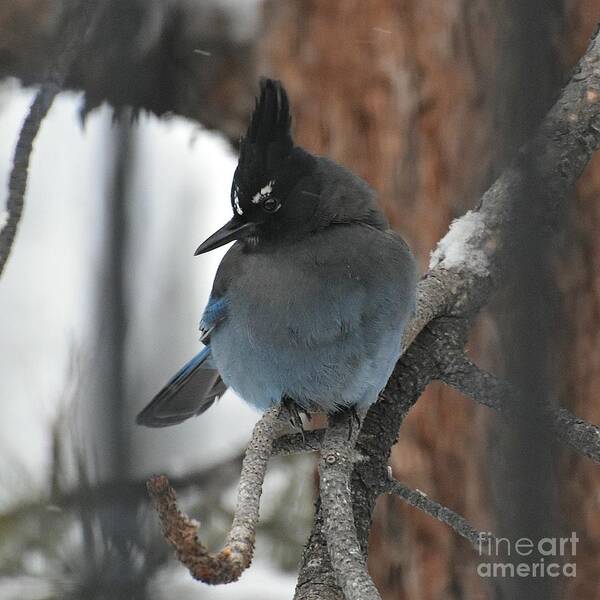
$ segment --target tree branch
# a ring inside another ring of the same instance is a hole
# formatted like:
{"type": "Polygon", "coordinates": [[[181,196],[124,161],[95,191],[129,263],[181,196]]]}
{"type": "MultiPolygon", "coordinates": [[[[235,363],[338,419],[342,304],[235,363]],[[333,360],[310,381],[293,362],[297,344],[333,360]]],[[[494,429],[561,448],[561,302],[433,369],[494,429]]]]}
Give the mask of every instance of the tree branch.
{"type": "Polygon", "coordinates": [[[62,38],[62,47],[57,56],[56,63],[50,69],[30,108],[20,131],[13,158],[13,162],[8,185],[9,190],[4,217],[0,223],[0,276],[1,276],[11,251],[22,214],[27,183],[29,163],[34,141],[43,120],[51,106],[57,94],[61,91],[71,66],[75,60],[94,26],[105,5],[105,0],[92,1],[82,0],[72,21],[67,28],[62,38]]]}
{"type": "Polygon", "coordinates": [[[323,440],[319,465],[320,483],[320,493],[323,515],[323,527],[332,567],[338,583],[347,600],[380,600],[379,595],[367,571],[366,564],[366,556],[361,549],[358,539],[353,515],[350,476],[354,465],[358,458],[355,449],[355,443],[358,436],[358,428],[352,424],[353,417],[348,411],[330,417],[330,423],[323,440]]]}
{"type": "Polygon", "coordinates": [[[495,536],[488,532],[477,531],[466,519],[454,511],[429,498],[426,494],[419,490],[414,490],[397,480],[390,480],[383,484],[383,490],[397,495],[410,505],[426,513],[452,528],[459,535],[468,540],[477,551],[481,552],[483,543],[490,541],[494,541],[495,536]]]}
{"type": "Polygon", "coordinates": [[[600,41],[597,30],[567,85],[541,124],[532,140],[521,149],[516,159],[483,195],[476,210],[470,212],[455,220],[432,254],[428,272],[419,284],[416,316],[406,329],[404,347],[408,346],[425,325],[439,315],[470,317],[484,305],[510,265],[511,254],[505,234],[511,227],[511,207],[517,199],[525,197],[528,169],[533,167],[545,189],[539,191],[545,202],[534,209],[539,224],[551,225],[558,212],[558,208],[592,156],[600,146],[600,41]]]}
{"type": "Polygon", "coordinates": [[[178,510],[175,492],[164,475],[152,477],[148,483],[148,490],[158,512],[165,537],[175,549],[178,559],[187,567],[194,578],[206,583],[217,584],[229,583],[238,579],[243,571],[250,565],[253,555],[259,511],[259,503],[268,462],[272,452],[274,440],[280,436],[287,423],[280,415],[288,413],[276,406],[267,412],[255,426],[243,463],[238,493],[238,499],[233,521],[223,550],[217,554],[209,552],[197,537],[199,524],[178,510]]]}
{"type": "MultiPolygon", "coordinates": [[[[459,355],[450,361],[452,366],[442,372],[441,379],[447,384],[480,403],[501,413],[511,414],[519,418],[518,405],[507,400],[517,395],[516,390],[507,382],[502,381],[495,376],[481,369],[464,355],[459,355]]],[[[577,417],[564,408],[554,409],[548,406],[541,406],[539,426],[543,427],[546,423],[550,426],[555,437],[579,452],[600,463],[600,428],[577,417]]]]}

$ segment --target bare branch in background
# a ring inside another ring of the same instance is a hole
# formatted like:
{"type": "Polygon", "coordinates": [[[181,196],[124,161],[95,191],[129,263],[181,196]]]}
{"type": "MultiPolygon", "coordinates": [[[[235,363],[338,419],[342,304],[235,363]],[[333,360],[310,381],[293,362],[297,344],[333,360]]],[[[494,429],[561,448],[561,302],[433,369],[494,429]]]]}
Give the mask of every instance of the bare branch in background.
{"type": "Polygon", "coordinates": [[[91,1],[85,0],[80,3],[80,9],[74,13],[74,18],[68,23],[62,36],[62,46],[57,54],[55,63],[49,68],[44,80],[29,110],[19,134],[13,158],[13,163],[9,179],[9,192],[6,204],[6,214],[0,223],[0,276],[1,276],[11,251],[23,210],[27,182],[29,163],[34,141],[42,122],[58,93],[62,90],[71,67],[81,51],[105,5],[105,0],[91,1]]]}
{"type": "Polygon", "coordinates": [[[449,526],[459,535],[468,540],[476,550],[480,550],[484,544],[494,540],[494,536],[488,532],[483,532],[476,529],[462,516],[448,508],[429,498],[426,494],[419,490],[414,490],[396,480],[390,480],[384,486],[385,491],[397,495],[410,505],[428,514],[449,526]]]}
{"type": "MultiPolygon", "coordinates": [[[[125,497],[135,503],[141,503],[148,498],[147,477],[134,480],[113,480],[94,483],[86,482],[85,486],[78,486],[71,489],[62,489],[57,485],[50,496],[43,496],[30,502],[20,502],[18,506],[0,513],[0,521],[7,521],[44,513],[49,510],[67,510],[84,505],[92,507],[96,510],[111,504],[116,504],[125,497]]],[[[209,492],[222,489],[236,481],[239,476],[243,455],[240,454],[204,469],[178,477],[171,478],[170,484],[178,490],[201,489],[205,492],[209,492]]]]}
{"type": "MultiPolygon", "coordinates": [[[[508,398],[516,397],[516,391],[511,385],[484,371],[463,355],[451,361],[452,366],[443,372],[442,380],[462,393],[472,398],[478,402],[497,411],[507,413],[514,413],[516,407],[514,403],[508,402],[508,398]]],[[[558,409],[546,407],[544,412],[552,433],[560,440],[582,454],[600,463],[600,427],[587,422],[576,417],[564,408],[558,409]]],[[[540,419],[540,428],[545,424],[545,420],[540,419]]],[[[518,412],[515,417],[519,417],[518,412]]]]}

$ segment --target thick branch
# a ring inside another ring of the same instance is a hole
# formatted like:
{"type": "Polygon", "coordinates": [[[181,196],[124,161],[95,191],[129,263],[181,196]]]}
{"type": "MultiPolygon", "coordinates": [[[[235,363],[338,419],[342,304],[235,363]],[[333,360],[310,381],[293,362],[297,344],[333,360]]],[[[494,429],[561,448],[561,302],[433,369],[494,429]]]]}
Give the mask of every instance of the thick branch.
{"type": "Polygon", "coordinates": [[[462,516],[448,508],[431,499],[424,493],[419,490],[414,490],[396,480],[390,480],[384,486],[384,490],[390,493],[396,494],[410,505],[428,514],[449,526],[458,534],[469,541],[476,550],[481,551],[483,544],[494,540],[494,536],[488,532],[481,532],[476,529],[462,516]]]}
{"type": "Polygon", "coordinates": [[[353,417],[348,412],[330,417],[330,424],[322,444],[319,467],[320,481],[320,494],[322,506],[324,532],[332,567],[338,583],[344,594],[346,600],[378,600],[380,597],[367,571],[366,564],[366,556],[361,549],[358,539],[353,515],[350,477],[354,464],[359,459],[354,448],[358,433],[357,427],[352,422],[353,417]],[[352,429],[349,434],[348,426],[352,429]]]}
{"type": "MultiPolygon", "coordinates": [[[[480,403],[502,413],[513,414],[518,417],[518,405],[508,400],[516,396],[517,392],[510,384],[481,369],[465,356],[461,355],[451,361],[452,367],[441,374],[441,379],[449,385],[480,403]]],[[[592,424],[578,418],[565,409],[554,409],[545,406],[540,408],[540,426],[546,423],[551,427],[554,435],[561,441],[595,461],[600,463],[600,428],[592,424]]]]}
{"type": "Polygon", "coordinates": [[[324,429],[308,430],[301,434],[287,434],[280,437],[273,442],[273,455],[287,455],[311,452],[318,451],[321,447],[326,430],[324,429]]]}
{"type": "Polygon", "coordinates": [[[544,189],[539,191],[545,203],[534,208],[538,226],[550,225],[559,213],[558,208],[592,156],[600,146],[600,41],[597,31],[574,72],[573,76],[542,123],[533,139],[521,149],[517,158],[484,194],[476,211],[471,211],[455,221],[432,255],[429,271],[419,284],[417,312],[405,335],[405,348],[428,322],[439,315],[471,316],[487,302],[492,291],[502,279],[503,270],[510,267],[511,250],[504,243],[506,239],[505,232],[511,230],[511,208],[516,200],[527,197],[527,174],[532,167],[538,176],[536,180],[543,184],[544,189]]]}
{"type": "Polygon", "coordinates": [[[175,549],[179,560],[187,567],[194,578],[210,584],[228,583],[237,580],[245,569],[250,565],[253,555],[259,511],[259,505],[265,473],[275,439],[280,436],[287,424],[280,417],[280,408],[273,408],[261,418],[255,427],[244,458],[238,493],[238,499],[233,522],[223,550],[216,554],[209,552],[197,537],[199,524],[178,510],[175,493],[166,476],[154,476],[148,483],[148,489],[160,518],[165,537],[175,549]]]}

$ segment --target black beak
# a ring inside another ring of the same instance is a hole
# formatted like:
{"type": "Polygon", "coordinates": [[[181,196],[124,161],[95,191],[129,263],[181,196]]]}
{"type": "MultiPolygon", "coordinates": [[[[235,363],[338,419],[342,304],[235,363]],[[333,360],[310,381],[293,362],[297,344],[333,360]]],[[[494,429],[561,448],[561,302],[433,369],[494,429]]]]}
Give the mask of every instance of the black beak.
{"type": "Polygon", "coordinates": [[[227,223],[203,242],[196,250],[194,254],[196,256],[209,251],[213,250],[230,242],[236,240],[252,235],[255,231],[256,225],[248,222],[242,223],[235,216],[227,223]]]}

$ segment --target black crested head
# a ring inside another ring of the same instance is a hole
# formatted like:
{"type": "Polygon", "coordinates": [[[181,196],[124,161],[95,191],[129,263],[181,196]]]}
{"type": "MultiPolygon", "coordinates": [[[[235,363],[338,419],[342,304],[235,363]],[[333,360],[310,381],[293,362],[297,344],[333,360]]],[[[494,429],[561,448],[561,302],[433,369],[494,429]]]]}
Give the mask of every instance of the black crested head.
{"type": "Polygon", "coordinates": [[[262,78],[260,82],[260,90],[246,135],[241,139],[238,165],[234,175],[232,190],[232,207],[238,215],[244,210],[239,202],[250,200],[273,180],[278,169],[291,152],[294,146],[291,134],[291,118],[287,93],[279,81],[262,78]]]}
{"type": "Polygon", "coordinates": [[[259,96],[246,135],[241,139],[239,161],[234,174],[231,192],[233,218],[198,247],[196,254],[204,253],[235,240],[242,242],[248,249],[263,248],[269,250],[269,242],[279,243],[297,239],[331,225],[357,222],[385,228],[385,220],[376,205],[374,193],[365,182],[349,171],[324,158],[314,156],[294,144],[291,133],[291,118],[288,98],[282,83],[271,79],[261,79],[259,96]]]}
{"type": "Polygon", "coordinates": [[[262,78],[260,82],[260,93],[255,106],[246,135],[241,139],[238,165],[234,174],[231,193],[231,201],[234,214],[241,219],[262,222],[269,221],[279,209],[297,182],[306,172],[311,159],[310,155],[294,145],[291,133],[291,117],[288,96],[280,81],[262,78]]]}
{"type": "Polygon", "coordinates": [[[291,133],[291,118],[287,94],[281,82],[270,79],[260,79],[260,93],[246,135],[241,139],[239,161],[233,177],[231,193],[231,202],[234,215],[228,223],[200,245],[195,254],[204,253],[236,239],[254,248],[260,241],[297,235],[307,228],[308,221],[315,212],[320,198],[310,177],[316,163],[316,158],[293,144],[291,133]]]}

